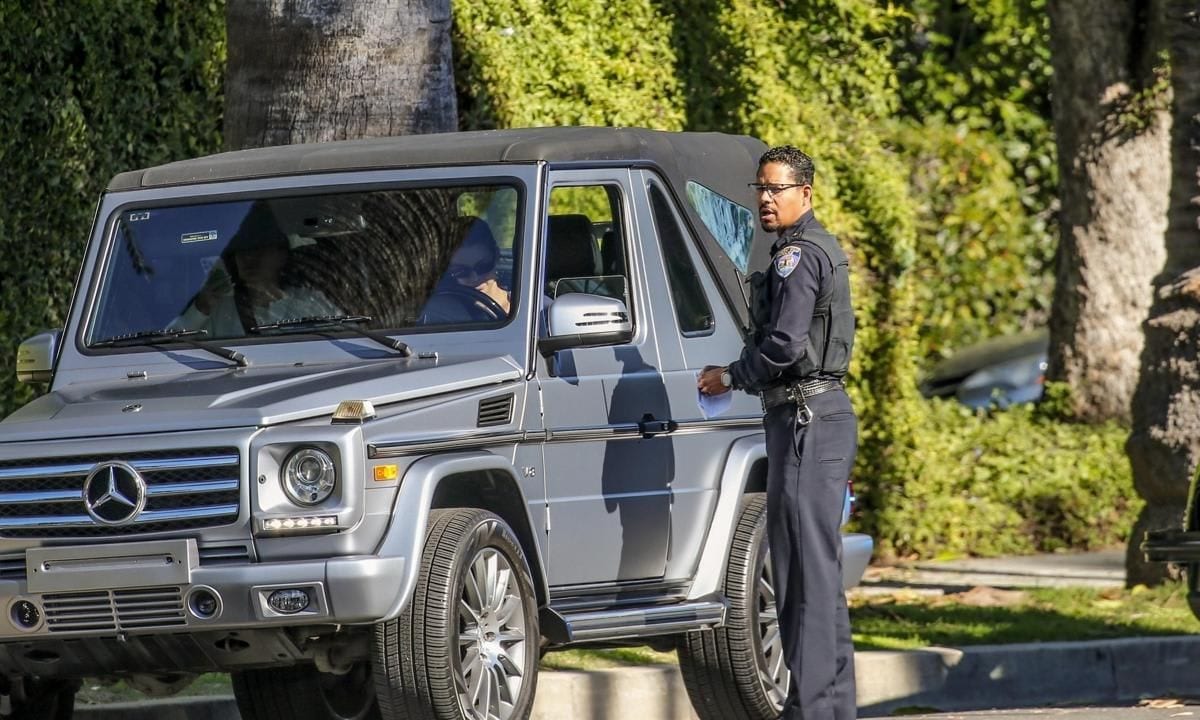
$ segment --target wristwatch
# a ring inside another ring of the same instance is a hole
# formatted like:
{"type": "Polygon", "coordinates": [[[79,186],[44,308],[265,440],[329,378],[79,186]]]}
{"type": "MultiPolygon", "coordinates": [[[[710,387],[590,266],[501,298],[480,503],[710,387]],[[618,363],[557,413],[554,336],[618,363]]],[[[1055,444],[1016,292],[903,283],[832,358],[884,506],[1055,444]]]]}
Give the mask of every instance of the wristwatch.
{"type": "Polygon", "coordinates": [[[727,388],[731,388],[733,381],[730,371],[726,367],[723,371],[720,376],[720,380],[723,386],[727,388]]]}

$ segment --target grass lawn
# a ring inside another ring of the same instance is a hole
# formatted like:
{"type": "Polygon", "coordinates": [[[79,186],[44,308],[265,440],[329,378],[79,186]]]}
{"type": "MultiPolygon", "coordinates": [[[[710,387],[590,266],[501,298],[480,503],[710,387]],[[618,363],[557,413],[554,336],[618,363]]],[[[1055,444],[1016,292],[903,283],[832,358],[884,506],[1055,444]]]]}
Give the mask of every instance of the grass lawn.
{"type": "MultiPolygon", "coordinates": [[[[944,596],[922,596],[906,590],[888,595],[852,594],[850,601],[855,647],[859,650],[908,649],[931,645],[951,646],[1049,641],[1075,641],[1138,636],[1200,633],[1200,623],[1190,614],[1181,584],[1149,589],[1050,588],[1009,591],[980,588],[944,596]]],[[[642,646],[605,650],[570,650],[546,654],[540,667],[546,670],[587,670],[675,662],[675,655],[642,646]]],[[[86,681],[79,697],[80,705],[141,699],[142,695],[121,683],[106,686],[86,681]]],[[[204,675],[182,694],[186,695],[230,694],[227,676],[218,674],[204,675]]]]}

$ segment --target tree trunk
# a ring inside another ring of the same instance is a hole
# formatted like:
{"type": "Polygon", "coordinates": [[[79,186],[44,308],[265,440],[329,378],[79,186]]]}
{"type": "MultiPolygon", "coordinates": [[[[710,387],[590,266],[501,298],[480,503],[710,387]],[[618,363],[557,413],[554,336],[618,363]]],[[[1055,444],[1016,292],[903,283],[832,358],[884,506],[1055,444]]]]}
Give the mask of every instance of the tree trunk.
{"type": "Polygon", "coordinates": [[[455,92],[451,59],[450,0],[229,0],[226,12],[228,55],[224,127],[225,144],[228,149],[456,130],[457,125],[455,92]]]}
{"type": "Polygon", "coordinates": [[[1200,463],[1200,7],[1195,0],[1166,0],[1163,27],[1171,59],[1172,119],[1170,138],[1171,170],[1165,264],[1155,283],[1155,298],[1146,325],[1146,343],[1133,410],[1133,428],[1127,447],[1132,464],[1135,486],[1148,505],[1133,530],[1127,564],[1127,583],[1154,583],[1164,578],[1166,567],[1146,564],[1135,549],[1146,529],[1179,526],[1187,499],[1188,486],[1200,463]]]}
{"type": "Polygon", "coordinates": [[[1048,378],[1069,384],[1075,417],[1091,423],[1115,418],[1128,423],[1144,336],[1142,327],[1152,300],[1152,280],[1164,265],[1163,234],[1166,228],[1170,115],[1162,98],[1161,68],[1155,67],[1161,47],[1158,0],[1053,0],[1049,3],[1053,68],[1053,111],[1059,151],[1061,210],[1061,232],[1055,293],[1050,323],[1051,339],[1048,378]]]}

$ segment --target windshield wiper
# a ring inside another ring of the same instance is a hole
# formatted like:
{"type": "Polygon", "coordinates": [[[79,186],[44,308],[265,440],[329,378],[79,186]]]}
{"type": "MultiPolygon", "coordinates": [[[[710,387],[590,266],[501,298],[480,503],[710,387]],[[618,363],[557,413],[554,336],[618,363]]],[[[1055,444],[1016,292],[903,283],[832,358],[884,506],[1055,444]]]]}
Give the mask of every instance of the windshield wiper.
{"type": "Polygon", "coordinates": [[[321,316],[309,316],[282,320],[249,328],[251,333],[260,333],[272,330],[315,330],[333,328],[343,328],[395,351],[405,358],[413,355],[411,348],[404,342],[386,335],[358,326],[372,321],[372,317],[363,315],[323,315],[321,316]]]}
{"type": "Polygon", "coordinates": [[[249,362],[242,353],[221,346],[202,343],[191,338],[198,336],[206,336],[209,331],[202,329],[190,330],[151,330],[110,337],[91,343],[91,347],[122,347],[158,345],[177,341],[218,356],[231,361],[242,367],[248,366],[249,362]]]}

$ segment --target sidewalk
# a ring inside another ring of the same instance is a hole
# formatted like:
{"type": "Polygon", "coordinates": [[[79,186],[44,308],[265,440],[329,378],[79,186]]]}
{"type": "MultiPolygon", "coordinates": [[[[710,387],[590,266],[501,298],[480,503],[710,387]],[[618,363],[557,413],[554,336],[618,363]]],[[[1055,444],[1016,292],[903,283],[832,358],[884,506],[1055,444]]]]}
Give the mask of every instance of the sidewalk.
{"type": "MultiPolygon", "coordinates": [[[[1200,696],[1200,634],[1192,636],[1132,638],[1113,640],[920,649],[912,651],[861,651],[856,653],[859,713],[863,717],[882,717],[906,709],[953,711],[1129,701],[1147,697],[1200,696]]],[[[858,593],[891,592],[901,588],[930,593],[955,592],[981,585],[1003,588],[1082,585],[1112,587],[1123,585],[1123,550],[1094,553],[918,563],[902,567],[870,568],[858,593]]],[[[613,720],[634,717],[644,720],[695,720],[678,671],[674,666],[649,666],[590,672],[542,671],[532,720],[613,720]]],[[[187,699],[77,708],[76,717],[87,720],[238,720],[232,698],[187,699]]]]}

